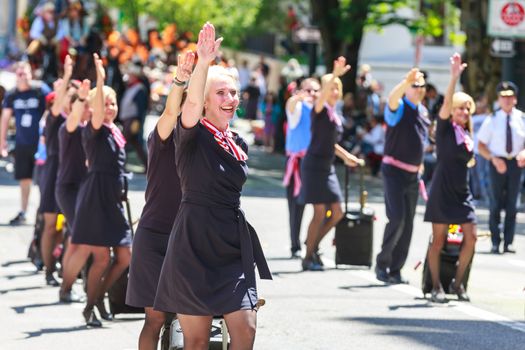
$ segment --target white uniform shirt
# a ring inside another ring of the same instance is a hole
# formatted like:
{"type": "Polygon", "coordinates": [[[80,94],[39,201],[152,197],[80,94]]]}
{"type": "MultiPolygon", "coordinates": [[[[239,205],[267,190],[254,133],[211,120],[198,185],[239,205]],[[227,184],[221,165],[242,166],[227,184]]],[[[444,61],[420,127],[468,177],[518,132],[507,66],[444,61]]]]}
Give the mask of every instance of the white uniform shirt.
{"type": "Polygon", "coordinates": [[[519,152],[525,148],[525,115],[520,110],[513,108],[511,115],[510,123],[512,134],[512,152],[507,155],[506,146],[507,120],[507,114],[501,109],[495,112],[495,114],[486,118],[485,119],[478,133],[478,141],[483,143],[486,145],[493,156],[506,158],[509,157],[515,157],[519,152]]]}

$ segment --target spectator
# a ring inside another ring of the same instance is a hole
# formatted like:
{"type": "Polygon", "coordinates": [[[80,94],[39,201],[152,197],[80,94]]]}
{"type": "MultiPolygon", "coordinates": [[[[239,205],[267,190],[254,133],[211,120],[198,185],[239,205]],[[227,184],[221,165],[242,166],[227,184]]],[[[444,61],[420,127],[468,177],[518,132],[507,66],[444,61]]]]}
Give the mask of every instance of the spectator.
{"type": "Polygon", "coordinates": [[[244,91],[242,96],[243,98],[243,102],[246,113],[244,118],[251,120],[255,120],[257,117],[257,110],[259,97],[261,96],[261,92],[259,87],[257,83],[257,75],[251,75],[250,82],[248,86],[244,91]]]}
{"type": "Polygon", "coordinates": [[[385,131],[382,123],[378,117],[372,116],[370,119],[370,129],[362,136],[361,151],[366,158],[370,167],[372,176],[377,176],[378,172],[379,172],[384,149],[385,137],[385,131]]]}
{"type": "Polygon", "coordinates": [[[443,103],[444,98],[442,94],[439,94],[435,86],[431,84],[427,84],[427,88],[424,103],[428,110],[430,115],[431,120],[435,120],[438,116],[439,111],[443,103]]]}
{"type": "Polygon", "coordinates": [[[478,133],[485,119],[489,116],[489,113],[487,97],[483,95],[478,98],[476,102],[476,114],[472,116],[473,128],[474,150],[475,158],[476,162],[475,166],[470,169],[470,185],[473,196],[475,200],[482,202],[488,201],[489,175],[489,164],[487,160],[481,156],[478,150],[478,133]]]}
{"type": "Polygon", "coordinates": [[[248,87],[250,79],[250,71],[248,67],[248,62],[247,60],[243,60],[241,66],[238,70],[240,87],[241,91],[243,91],[248,87]]]}
{"type": "Polygon", "coordinates": [[[63,32],[64,38],[67,39],[68,47],[73,48],[79,53],[84,53],[86,48],[86,43],[89,32],[89,27],[87,21],[86,14],[80,1],[72,1],[69,5],[66,18],[65,18],[60,21],[63,32]]]}
{"type": "Polygon", "coordinates": [[[266,147],[266,151],[272,152],[274,147],[274,141],[275,127],[280,119],[281,111],[280,106],[277,100],[275,93],[269,92],[265,97],[263,102],[261,105],[261,110],[265,122],[264,131],[264,146],[266,147]]]}
{"type": "Polygon", "coordinates": [[[19,62],[16,66],[16,88],[12,91],[8,93],[3,102],[3,106],[1,122],[0,147],[1,157],[7,157],[7,130],[10,118],[14,116],[16,120],[15,155],[15,169],[14,176],[19,182],[21,193],[21,206],[20,211],[15,218],[10,221],[10,225],[17,225],[26,223],[26,215],[33,175],[34,165],[34,154],[36,153],[39,140],[39,122],[45,110],[46,104],[45,97],[50,91],[48,86],[40,82],[33,81],[30,64],[26,62],[19,62]]]}

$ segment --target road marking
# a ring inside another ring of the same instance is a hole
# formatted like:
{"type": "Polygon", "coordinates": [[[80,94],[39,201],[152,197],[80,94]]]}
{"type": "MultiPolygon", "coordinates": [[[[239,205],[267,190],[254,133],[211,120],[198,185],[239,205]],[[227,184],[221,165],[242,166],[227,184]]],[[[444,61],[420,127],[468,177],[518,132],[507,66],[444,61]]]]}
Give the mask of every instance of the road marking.
{"type": "MultiPolygon", "coordinates": [[[[467,315],[487,321],[496,323],[509,328],[525,333],[525,323],[520,321],[516,321],[500,315],[490,312],[468,304],[452,300],[447,304],[455,307],[455,309],[467,315]]],[[[410,285],[399,284],[390,286],[393,289],[405,294],[417,297],[422,297],[422,292],[420,289],[410,285]]],[[[384,284],[376,279],[375,274],[369,271],[364,271],[350,271],[350,273],[358,277],[379,285],[384,284]]]]}

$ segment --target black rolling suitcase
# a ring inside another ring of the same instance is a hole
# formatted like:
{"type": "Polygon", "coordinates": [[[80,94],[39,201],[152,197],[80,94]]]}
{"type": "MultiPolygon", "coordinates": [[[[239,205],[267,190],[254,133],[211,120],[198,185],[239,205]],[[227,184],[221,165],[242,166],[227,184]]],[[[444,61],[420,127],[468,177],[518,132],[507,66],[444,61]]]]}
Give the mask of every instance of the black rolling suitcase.
{"type": "MultiPolygon", "coordinates": [[[[456,273],[456,268],[458,261],[462,242],[457,240],[455,233],[449,231],[447,240],[441,252],[440,259],[440,280],[446,294],[450,294],[448,288],[456,273]]],[[[432,290],[432,280],[430,270],[428,264],[428,250],[427,252],[423,269],[422,290],[424,294],[430,293],[432,290]]],[[[466,270],[463,279],[463,285],[467,291],[468,281],[472,263],[471,260],[466,270]]],[[[450,226],[456,226],[455,224],[450,226]]]]}
{"type": "Polygon", "coordinates": [[[341,264],[348,265],[372,266],[373,232],[373,225],[375,213],[372,208],[366,207],[367,193],[364,188],[363,168],[359,168],[360,196],[360,208],[357,210],[348,210],[348,196],[349,170],[346,166],[345,173],[345,215],[341,221],[336,225],[335,238],[334,242],[336,249],[335,261],[336,267],[341,264]]]}
{"type": "MultiPolygon", "coordinates": [[[[136,313],[143,313],[145,312],[144,308],[139,308],[130,306],[125,303],[127,290],[129,268],[127,268],[117,281],[108,289],[108,296],[110,311],[113,315],[125,313],[125,314],[136,313]]],[[[124,185],[122,201],[125,203],[129,224],[131,229],[132,239],[134,235],[133,224],[129,200],[127,196],[128,190],[128,185],[127,176],[124,179],[124,185]]]]}

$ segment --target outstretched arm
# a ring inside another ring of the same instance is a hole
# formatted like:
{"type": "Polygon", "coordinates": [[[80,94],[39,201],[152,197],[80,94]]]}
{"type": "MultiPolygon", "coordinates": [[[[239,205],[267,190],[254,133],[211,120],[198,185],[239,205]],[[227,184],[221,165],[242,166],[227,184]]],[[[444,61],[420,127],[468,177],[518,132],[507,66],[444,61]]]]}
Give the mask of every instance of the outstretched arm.
{"type": "Polygon", "coordinates": [[[389,95],[388,100],[388,106],[392,112],[393,111],[397,110],[399,106],[399,101],[403,96],[408,88],[413,84],[417,82],[423,75],[418,68],[412,68],[403,80],[397,85],[393,88],[389,95]]]}
{"type": "Polygon", "coordinates": [[[85,112],[85,104],[87,103],[86,99],[88,96],[90,88],[90,84],[91,84],[89,80],[85,79],[81,84],[78,90],[78,97],[73,104],[73,106],[70,114],[66,120],[66,128],[69,133],[74,132],[77,128],[84,112],[85,112]]]}
{"type": "Polygon", "coordinates": [[[64,73],[63,78],[56,81],[54,85],[55,97],[51,109],[51,115],[54,117],[58,117],[62,111],[65,103],[68,103],[65,98],[69,83],[72,73],[73,67],[73,63],[71,58],[68,54],[65,59],[64,66],[64,73]]]}
{"type": "Polygon", "coordinates": [[[92,104],[93,110],[91,121],[92,126],[95,130],[99,130],[102,126],[104,121],[104,115],[105,103],[104,99],[103,88],[105,80],[105,72],[102,60],[99,57],[95,52],[94,58],[97,76],[95,97],[94,95],[92,104]]]}
{"type": "Polygon", "coordinates": [[[157,126],[157,131],[162,141],[167,139],[172,132],[176,125],[178,116],[181,110],[181,105],[185,84],[181,86],[179,82],[187,82],[190,78],[195,58],[195,53],[189,52],[178,56],[178,65],[175,79],[178,81],[173,84],[167,98],[165,109],[159,119],[157,126]]]}
{"type": "Polygon", "coordinates": [[[0,156],[3,157],[7,157],[8,155],[7,140],[7,130],[9,125],[9,121],[14,111],[10,108],[4,107],[2,111],[1,119],[0,132],[0,156]]]}
{"type": "Polygon", "coordinates": [[[351,66],[346,64],[346,60],[342,55],[338,59],[334,60],[332,76],[330,80],[326,83],[322,85],[322,89],[320,95],[315,104],[315,112],[320,113],[323,109],[326,102],[332,90],[332,84],[335,80],[337,78],[343,75],[350,70],[351,66]]]}
{"type": "Polygon", "coordinates": [[[341,146],[339,144],[335,144],[335,153],[345,164],[345,165],[353,167],[358,166],[364,166],[365,164],[364,160],[357,157],[346,150],[341,146]]]}
{"type": "Polygon", "coordinates": [[[223,39],[215,39],[215,28],[211,23],[207,22],[203,27],[199,34],[197,46],[198,62],[192,75],[189,82],[188,93],[186,100],[182,108],[181,123],[186,128],[192,128],[199,122],[204,106],[204,91],[210,62],[217,56],[218,50],[223,39]]]}
{"type": "Polygon", "coordinates": [[[457,52],[450,58],[451,68],[451,78],[445,94],[443,103],[439,112],[439,117],[446,120],[450,118],[452,107],[452,103],[453,95],[455,91],[455,87],[459,78],[464,70],[467,66],[467,63],[462,63],[461,57],[457,52]]]}

